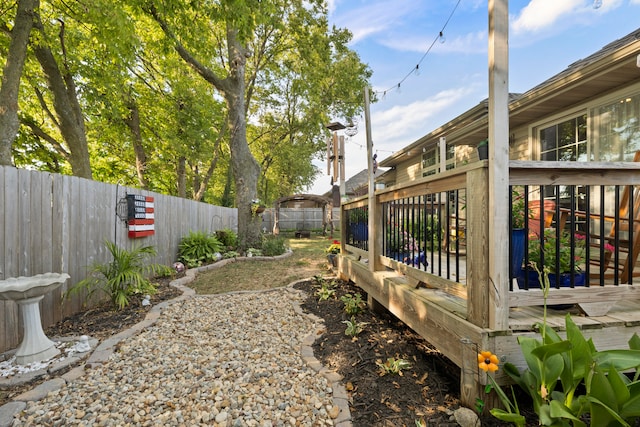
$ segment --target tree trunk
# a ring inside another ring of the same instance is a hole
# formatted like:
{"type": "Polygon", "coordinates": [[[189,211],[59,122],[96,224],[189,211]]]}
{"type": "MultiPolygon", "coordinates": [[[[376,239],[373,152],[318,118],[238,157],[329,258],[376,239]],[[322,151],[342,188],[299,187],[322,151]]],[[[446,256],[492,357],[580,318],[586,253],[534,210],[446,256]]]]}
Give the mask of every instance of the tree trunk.
{"type": "Polygon", "coordinates": [[[180,156],[178,160],[177,171],[177,187],[178,197],[186,198],[186,156],[180,156]]]}
{"type": "MultiPolygon", "coordinates": [[[[57,124],[63,137],[69,148],[70,155],[69,160],[74,176],[92,179],[92,174],[83,115],[78,100],[75,86],[72,75],[68,72],[62,73],[55,58],[47,44],[43,25],[39,14],[35,12],[34,25],[40,32],[40,38],[34,47],[34,53],[46,76],[49,88],[53,92],[54,106],[58,120],[57,124]]],[[[61,44],[64,44],[64,24],[62,24],[60,35],[61,44]]]]}
{"type": "Polygon", "coordinates": [[[18,108],[18,95],[22,71],[25,60],[30,31],[33,25],[34,9],[39,7],[39,0],[19,0],[18,3],[14,26],[11,32],[11,40],[5,66],[3,70],[0,92],[0,165],[12,165],[11,148],[18,132],[19,127],[18,108]]]}
{"type": "Polygon", "coordinates": [[[250,247],[261,247],[260,221],[259,217],[253,215],[251,208],[252,201],[257,198],[257,184],[260,171],[260,167],[250,151],[246,137],[245,69],[247,52],[238,39],[238,30],[227,23],[228,76],[224,79],[198,61],[192,55],[179,41],[162,18],[153,4],[149,4],[146,9],[160,25],[163,31],[176,43],[175,48],[179,55],[206,80],[222,93],[226,101],[229,115],[228,119],[230,134],[231,168],[233,172],[236,190],[236,204],[238,211],[238,236],[240,249],[246,249],[250,247]]]}
{"type": "Polygon", "coordinates": [[[144,189],[148,189],[148,182],[145,175],[147,160],[146,152],[142,143],[142,136],[140,126],[140,121],[139,110],[136,102],[132,98],[128,102],[129,116],[125,118],[125,122],[132,134],[133,144],[136,160],[136,170],[140,186],[144,189]]]}
{"type": "Polygon", "coordinates": [[[229,117],[231,164],[236,186],[236,204],[238,211],[238,227],[239,245],[242,250],[252,247],[261,247],[260,218],[254,215],[251,208],[253,200],[257,200],[257,186],[260,168],[249,148],[246,137],[245,92],[245,74],[246,58],[242,47],[236,37],[236,30],[228,29],[227,36],[230,64],[230,75],[228,79],[230,88],[224,92],[229,111],[229,117]]]}

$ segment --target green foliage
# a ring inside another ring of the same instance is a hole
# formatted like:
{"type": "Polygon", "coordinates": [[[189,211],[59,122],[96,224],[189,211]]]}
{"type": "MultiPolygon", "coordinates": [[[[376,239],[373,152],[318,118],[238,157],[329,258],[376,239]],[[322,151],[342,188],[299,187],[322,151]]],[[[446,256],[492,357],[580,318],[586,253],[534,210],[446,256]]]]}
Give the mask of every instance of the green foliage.
{"type": "MultiPolygon", "coordinates": [[[[624,426],[634,425],[640,418],[640,338],[635,333],[628,343],[630,349],[597,351],[591,339],[586,339],[569,314],[565,318],[566,339],[562,337],[546,323],[546,297],[549,287],[548,268],[539,272],[545,291],[545,320],[537,325],[541,338],[522,336],[518,339],[527,367],[522,373],[512,363],[505,363],[504,372],[532,398],[534,409],[539,418],[539,425],[558,426],[585,426],[585,416],[593,426],[619,425],[624,426]],[[623,372],[635,370],[633,379],[629,379],[623,372]]],[[[493,386],[507,410],[492,409],[491,413],[498,419],[522,425],[515,398],[511,401],[490,376],[493,386]]]]}
{"type": "Polygon", "coordinates": [[[388,358],[386,362],[376,361],[376,365],[377,365],[380,371],[380,375],[383,376],[387,374],[396,374],[401,376],[403,375],[402,370],[411,369],[411,364],[407,360],[400,358],[397,359],[392,357],[388,358]]]}
{"type": "Polygon", "coordinates": [[[354,294],[356,295],[346,294],[340,298],[344,305],[344,309],[347,314],[351,315],[355,315],[363,311],[365,306],[365,302],[363,301],[360,293],[354,294]]]}
{"type": "Polygon", "coordinates": [[[205,263],[212,262],[216,260],[215,254],[221,252],[222,246],[220,242],[213,234],[199,231],[195,232],[191,231],[187,236],[183,237],[179,245],[178,258],[182,262],[189,268],[197,267],[205,263]]]}
{"type": "MultiPolygon", "coordinates": [[[[525,221],[523,188],[521,187],[513,187],[512,192],[512,223],[511,225],[512,229],[520,229],[524,228],[525,221]]],[[[527,215],[528,218],[531,215],[527,215]]]]}
{"type": "Polygon", "coordinates": [[[247,256],[251,257],[256,256],[262,256],[263,254],[262,249],[250,248],[247,250],[247,256]]]}
{"type": "Polygon", "coordinates": [[[283,254],[286,251],[285,242],[286,241],[284,237],[273,235],[264,235],[262,245],[262,254],[265,256],[275,256],[283,254]]]}
{"type": "Polygon", "coordinates": [[[367,222],[368,220],[368,208],[364,207],[360,207],[358,208],[352,209],[348,211],[349,217],[349,223],[353,224],[354,223],[360,223],[367,222]]]}
{"type": "Polygon", "coordinates": [[[555,229],[544,230],[542,245],[540,239],[530,239],[528,244],[529,260],[540,268],[543,268],[541,255],[544,255],[544,265],[548,267],[550,273],[556,273],[556,261],[558,261],[560,269],[559,273],[569,273],[581,271],[581,265],[585,262],[586,252],[585,236],[580,234],[575,233],[573,243],[569,233],[565,232],[560,233],[559,240],[555,229]]]}
{"type": "Polygon", "coordinates": [[[336,283],[333,281],[329,282],[323,279],[319,282],[320,289],[316,291],[316,295],[319,297],[319,301],[323,301],[335,296],[336,291],[335,290],[336,283]]]}
{"type": "Polygon", "coordinates": [[[223,254],[223,258],[226,259],[235,258],[240,256],[240,254],[236,251],[228,251],[223,254]]]}
{"type": "Polygon", "coordinates": [[[96,263],[91,267],[88,277],[78,283],[68,291],[67,297],[84,289],[88,289],[88,295],[91,296],[95,291],[99,290],[108,294],[114,309],[121,309],[127,306],[132,295],[139,294],[153,294],[157,291],[155,287],[146,277],[151,274],[170,274],[170,268],[160,264],[146,263],[149,259],[157,254],[153,246],[143,246],[128,250],[120,248],[113,242],[106,241],[105,245],[114,259],[108,263],[96,263]]]}
{"type": "Polygon", "coordinates": [[[345,335],[355,337],[361,333],[364,329],[364,327],[369,323],[365,322],[357,322],[354,315],[350,320],[341,321],[347,325],[345,332],[345,335]]]}
{"type": "Polygon", "coordinates": [[[232,250],[236,248],[238,244],[238,237],[236,232],[230,229],[222,229],[224,230],[219,230],[215,232],[217,238],[224,247],[228,250],[232,250]]]}

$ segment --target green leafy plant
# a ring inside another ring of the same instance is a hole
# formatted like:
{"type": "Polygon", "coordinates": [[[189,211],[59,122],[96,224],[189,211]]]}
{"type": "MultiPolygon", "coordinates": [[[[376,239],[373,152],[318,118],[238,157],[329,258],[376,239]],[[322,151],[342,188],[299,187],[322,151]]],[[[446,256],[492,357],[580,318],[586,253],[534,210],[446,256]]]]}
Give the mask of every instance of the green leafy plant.
{"type": "Polygon", "coordinates": [[[204,263],[216,261],[216,253],[221,253],[222,245],[218,239],[212,234],[200,231],[195,232],[191,231],[187,236],[183,237],[179,245],[178,256],[179,260],[184,263],[187,267],[191,268],[200,266],[204,263]]]}
{"type": "Polygon", "coordinates": [[[324,283],[319,290],[316,291],[316,295],[319,297],[319,301],[323,301],[335,296],[336,291],[331,286],[333,285],[325,283],[324,283]]]}
{"type": "Polygon", "coordinates": [[[375,362],[380,371],[380,375],[383,376],[387,374],[396,374],[401,376],[403,375],[402,370],[411,369],[411,364],[407,360],[400,358],[397,359],[392,357],[388,358],[386,362],[383,362],[379,360],[375,362]]]}
{"type": "Polygon", "coordinates": [[[347,325],[345,332],[345,335],[355,337],[361,333],[364,329],[364,327],[369,323],[365,322],[357,322],[354,315],[350,320],[341,321],[347,325]]]}
{"type": "Polygon", "coordinates": [[[512,200],[511,217],[512,221],[511,225],[512,229],[520,229],[524,228],[525,220],[532,216],[531,212],[525,216],[525,203],[523,191],[524,191],[522,187],[513,187],[512,192],[512,200]]]}
{"type": "Polygon", "coordinates": [[[152,246],[142,246],[128,250],[118,247],[114,242],[106,241],[105,245],[114,259],[109,263],[95,263],[91,266],[88,277],[80,281],[65,294],[67,297],[84,289],[88,291],[89,297],[96,291],[102,291],[109,295],[113,308],[119,310],[129,305],[129,298],[136,294],[156,294],[156,288],[147,277],[152,274],[171,274],[171,269],[163,264],[148,263],[149,259],[158,254],[152,246]]]}
{"type": "Polygon", "coordinates": [[[258,256],[262,256],[263,254],[261,249],[252,248],[248,248],[250,249],[247,249],[247,253],[246,253],[248,257],[258,256]]]}
{"type": "Polygon", "coordinates": [[[528,249],[530,262],[536,265],[539,269],[543,269],[542,260],[542,255],[544,258],[544,265],[549,267],[549,273],[557,273],[556,268],[556,260],[558,260],[560,269],[559,273],[563,273],[580,272],[586,256],[585,239],[584,235],[576,233],[572,245],[570,234],[566,232],[560,233],[559,240],[555,230],[545,230],[542,242],[538,239],[530,239],[528,249]]]}
{"type": "Polygon", "coordinates": [[[349,222],[352,223],[364,223],[368,221],[368,208],[366,207],[359,207],[361,208],[357,208],[349,210],[349,222]]]}
{"type": "Polygon", "coordinates": [[[363,311],[365,306],[365,302],[363,301],[360,293],[356,293],[355,295],[347,294],[343,295],[340,299],[344,304],[344,309],[347,314],[351,315],[355,315],[363,311]]]}
{"type": "Polygon", "coordinates": [[[226,259],[235,258],[240,256],[240,254],[236,251],[228,251],[223,254],[223,258],[226,259]]]}
{"type": "Polygon", "coordinates": [[[273,235],[264,235],[262,243],[262,254],[265,256],[276,256],[285,253],[286,249],[285,244],[286,240],[282,237],[273,235]]]}
{"type": "MultiPolygon", "coordinates": [[[[591,339],[587,340],[568,314],[565,319],[566,339],[562,337],[546,323],[546,299],[550,288],[548,266],[541,270],[535,267],[543,284],[544,296],[544,313],[543,322],[537,325],[541,338],[520,336],[518,340],[527,365],[526,369],[521,373],[513,364],[505,363],[504,371],[514,382],[532,398],[534,409],[539,418],[539,425],[560,426],[586,426],[584,416],[595,426],[621,425],[630,426],[640,419],[640,345],[640,339],[636,334],[628,341],[629,349],[597,351],[591,339]],[[635,369],[634,377],[628,378],[624,372],[635,369]]],[[[492,385],[506,409],[493,408],[491,414],[501,420],[523,425],[515,397],[511,400],[489,375],[492,385]]],[[[490,366],[498,359],[486,358],[486,352],[481,352],[478,357],[480,369],[493,372],[498,369],[490,366]]]]}
{"type": "Polygon", "coordinates": [[[224,247],[225,251],[234,250],[237,248],[238,242],[238,237],[236,232],[230,229],[223,229],[215,232],[215,236],[224,247]]]}

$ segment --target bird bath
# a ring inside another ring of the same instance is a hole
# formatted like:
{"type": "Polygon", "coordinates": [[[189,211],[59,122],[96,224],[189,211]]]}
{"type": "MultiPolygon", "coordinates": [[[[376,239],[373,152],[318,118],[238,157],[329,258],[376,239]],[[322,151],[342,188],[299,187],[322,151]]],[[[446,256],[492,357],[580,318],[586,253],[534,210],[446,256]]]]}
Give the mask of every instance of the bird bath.
{"type": "Polygon", "coordinates": [[[62,285],[70,276],[65,273],[47,273],[29,277],[10,278],[0,281],[0,300],[13,300],[20,306],[23,322],[24,337],[15,354],[17,364],[21,365],[46,360],[55,356],[59,353],[54,342],[47,338],[42,328],[39,305],[39,301],[43,299],[44,295],[62,285]]]}

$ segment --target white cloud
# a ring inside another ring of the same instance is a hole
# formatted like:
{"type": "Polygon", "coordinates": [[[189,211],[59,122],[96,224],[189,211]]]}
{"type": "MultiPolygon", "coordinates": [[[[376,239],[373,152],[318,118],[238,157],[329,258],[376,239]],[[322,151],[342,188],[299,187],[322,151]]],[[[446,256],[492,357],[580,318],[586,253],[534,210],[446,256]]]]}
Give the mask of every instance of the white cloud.
{"type": "Polygon", "coordinates": [[[339,0],[327,0],[327,9],[330,16],[336,9],[337,3],[339,3],[339,0]]]}
{"type": "Polygon", "coordinates": [[[383,149],[387,149],[393,146],[393,151],[397,150],[410,144],[416,140],[445,123],[437,123],[434,127],[433,122],[445,110],[457,104],[475,91],[473,84],[462,87],[442,91],[426,99],[413,102],[406,105],[397,105],[385,110],[372,114],[372,127],[374,139],[378,137],[385,139],[379,142],[383,149]]]}
{"type": "Polygon", "coordinates": [[[555,1],[545,0],[531,0],[531,2],[521,10],[520,15],[513,21],[511,25],[515,33],[522,32],[536,32],[553,25],[564,16],[574,11],[585,3],[583,0],[559,0],[555,1]]]}
{"type": "MultiPolygon", "coordinates": [[[[440,43],[437,41],[429,52],[436,53],[482,53],[487,51],[487,31],[484,30],[465,34],[456,37],[448,38],[445,30],[446,43],[440,43]]],[[[395,38],[387,38],[380,41],[381,44],[394,50],[412,52],[423,53],[427,51],[435,39],[436,34],[427,39],[418,36],[395,38]]]]}
{"type": "MultiPolygon", "coordinates": [[[[581,21],[587,23],[592,20],[622,6],[624,0],[603,0],[601,6],[597,10],[593,6],[593,0],[531,0],[529,4],[521,9],[520,13],[517,17],[512,17],[511,27],[516,34],[529,33],[538,33],[552,29],[559,30],[581,21]]],[[[640,4],[640,0],[630,0],[631,5],[632,3],[640,4]]]]}
{"type": "Polygon", "coordinates": [[[393,2],[383,1],[352,9],[347,12],[340,15],[335,22],[338,27],[349,28],[353,35],[352,43],[356,43],[370,36],[384,31],[398,24],[402,17],[415,13],[416,4],[409,0],[403,0],[393,2]]]}

